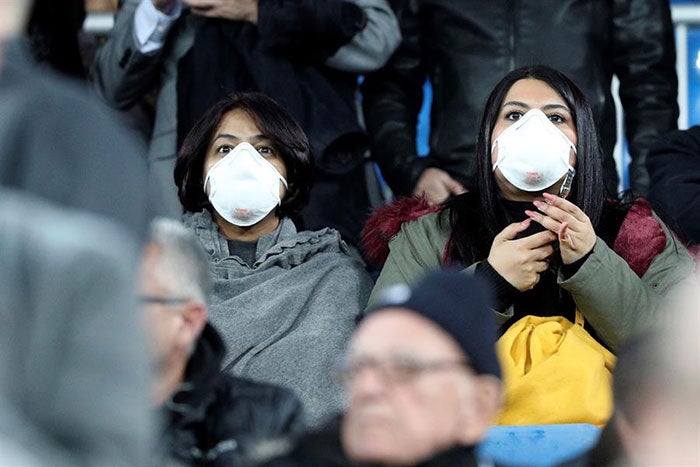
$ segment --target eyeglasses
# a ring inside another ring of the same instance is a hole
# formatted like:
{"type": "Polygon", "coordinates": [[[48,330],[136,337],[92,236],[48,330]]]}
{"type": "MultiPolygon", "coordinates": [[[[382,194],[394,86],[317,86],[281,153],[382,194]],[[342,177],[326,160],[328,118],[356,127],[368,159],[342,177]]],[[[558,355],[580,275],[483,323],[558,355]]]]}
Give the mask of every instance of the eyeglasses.
{"type": "Polygon", "coordinates": [[[157,296],[151,295],[140,295],[139,298],[142,304],[148,304],[176,305],[185,303],[191,299],[180,297],[157,296]]]}
{"type": "Polygon", "coordinates": [[[370,368],[378,373],[385,382],[392,384],[399,384],[408,383],[424,373],[452,369],[468,369],[470,365],[465,361],[436,360],[432,361],[422,361],[410,358],[394,358],[386,360],[381,360],[368,358],[364,358],[353,361],[344,362],[336,366],[334,377],[337,381],[347,387],[353,384],[359,375],[366,369],[370,368]]]}

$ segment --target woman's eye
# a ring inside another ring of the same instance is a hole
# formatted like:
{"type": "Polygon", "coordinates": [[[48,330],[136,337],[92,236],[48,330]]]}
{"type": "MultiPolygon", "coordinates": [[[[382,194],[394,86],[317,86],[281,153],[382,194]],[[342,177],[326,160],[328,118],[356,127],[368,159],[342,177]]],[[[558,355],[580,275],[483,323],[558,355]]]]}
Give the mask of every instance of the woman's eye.
{"type": "Polygon", "coordinates": [[[233,148],[232,146],[228,145],[222,145],[216,149],[216,152],[219,154],[226,154],[230,152],[233,148]]]}
{"type": "Polygon", "coordinates": [[[522,112],[516,111],[511,111],[513,112],[508,112],[505,116],[505,117],[507,120],[516,121],[523,115],[522,112]]]}
{"type": "Polygon", "coordinates": [[[562,116],[557,114],[552,114],[554,115],[549,115],[548,117],[551,122],[556,124],[565,122],[565,120],[562,116]]]}
{"type": "Polygon", "coordinates": [[[269,146],[260,146],[256,148],[261,155],[270,155],[274,154],[274,149],[269,146]]]}

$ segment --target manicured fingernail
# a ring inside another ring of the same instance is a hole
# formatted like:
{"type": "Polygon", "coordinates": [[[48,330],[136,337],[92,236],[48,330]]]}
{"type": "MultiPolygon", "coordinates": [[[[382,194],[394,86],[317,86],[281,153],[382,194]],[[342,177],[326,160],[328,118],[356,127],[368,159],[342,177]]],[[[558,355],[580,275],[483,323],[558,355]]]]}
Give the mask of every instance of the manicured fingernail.
{"type": "Polygon", "coordinates": [[[535,200],[537,201],[533,201],[533,203],[537,208],[541,208],[546,205],[545,204],[545,203],[535,200]]]}
{"type": "Polygon", "coordinates": [[[538,215],[534,212],[529,210],[525,210],[525,214],[532,219],[535,219],[536,215],[538,215]]]}

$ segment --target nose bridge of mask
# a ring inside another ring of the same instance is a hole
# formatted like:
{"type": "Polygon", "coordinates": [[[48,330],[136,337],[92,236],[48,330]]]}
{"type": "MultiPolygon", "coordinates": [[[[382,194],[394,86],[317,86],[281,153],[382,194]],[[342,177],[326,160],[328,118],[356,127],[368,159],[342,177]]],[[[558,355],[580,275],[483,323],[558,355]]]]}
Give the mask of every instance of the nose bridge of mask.
{"type": "Polygon", "coordinates": [[[205,178],[204,188],[205,190],[210,179],[210,176],[218,167],[233,163],[236,160],[243,157],[252,163],[262,167],[266,170],[273,170],[276,175],[286,188],[289,188],[286,180],[279,172],[275,166],[268,161],[248,142],[241,142],[228,154],[214,164],[209,170],[205,178]]]}
{"type": "MultiPolygon", "coordinates": [[[[530,110],[516,122],[504,131],[499,136],[494,142],[491,149],[493,153],[493,149],[501,143],[514,133],[523,129],[526,125],[534,130],[543,134],[548,134],[555,135],[561,142],[565,144],[576,153],[576,147],[562,131],[554,125],[544,113],[539,109],[535,109],[530,110]]],[[[504,158],[507,152],[499,150],[499,154],[496,162],[493,166],[494,172],[504,158]]],[[[568,156],[564,161],[569,166],[568,156]]],[[[534,138],[533,144],[539,138],[534,138]]]]}

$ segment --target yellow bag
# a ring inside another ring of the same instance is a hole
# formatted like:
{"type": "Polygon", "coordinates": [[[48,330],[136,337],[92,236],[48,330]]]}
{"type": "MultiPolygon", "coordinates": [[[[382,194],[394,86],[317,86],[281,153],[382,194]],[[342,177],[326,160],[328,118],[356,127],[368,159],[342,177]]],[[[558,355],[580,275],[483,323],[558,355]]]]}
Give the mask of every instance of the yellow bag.
{"type": "Polygon", "coordinates": [[[616,357],[595,340],[583,327],[583,315],[577,309],[575,325],[562,316],[552,317],[526,316],[513,324],[497,342],[497,351],[502,368],[506,399],[504,408],[497,421],[497,425],[513,425],[587,423],[602,426],[607,422],[612,412],[612,374],[616,357]]]}

